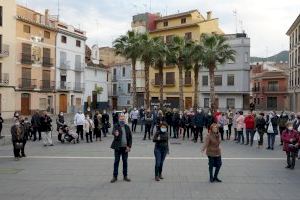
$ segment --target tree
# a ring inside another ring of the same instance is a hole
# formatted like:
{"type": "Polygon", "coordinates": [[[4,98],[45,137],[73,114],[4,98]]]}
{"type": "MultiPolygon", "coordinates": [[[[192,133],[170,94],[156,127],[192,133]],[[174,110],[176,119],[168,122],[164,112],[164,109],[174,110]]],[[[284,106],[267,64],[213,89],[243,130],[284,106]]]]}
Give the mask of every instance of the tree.
{"type": "Polygon", "coordinates": [[[124,58],[129,59],[131,60],[132,68],[132,83],[133,107],[137,107],[136,83],[136,63],[139,57],[140,57],[141,47],[140,40],[141,34],[138,33],[134,31],[128,31],[126,35],[122,35],[113,42],[113,46],[115,50],[116,55],[120,55],[126,57],[124,58]]]}
{"type": "Polygon", "coordinates": [[[222,65],[223,64],[227,63],[229,61],[235,61],[235,55],[236,53],[227,42],[227,40],[224,36],[215,34],[206,34],[202,35],[201,40],[203,44],[203,66],[207,68],[208,68],[209,72],[210,82],[210,91],[211,109],[214,113],[215,109],[215,82],[214,78],[215,70],[218,64],[222,65]]]}
{"type": "Polygon", "coordinates": [[[179,70],[179,99],[180,107],[179,105],[181,112],[184,108],[183,85],[183,70],[187,71],[191,69],[192,63],[191,54],[192,56],[192,49],[193,43],[190,41],[185,40],[183,37],[175,36],[174,36],[171,41],[168,45],[169,53],[167,59],[169,63],[177,65],[177,66],[179,70]]]}

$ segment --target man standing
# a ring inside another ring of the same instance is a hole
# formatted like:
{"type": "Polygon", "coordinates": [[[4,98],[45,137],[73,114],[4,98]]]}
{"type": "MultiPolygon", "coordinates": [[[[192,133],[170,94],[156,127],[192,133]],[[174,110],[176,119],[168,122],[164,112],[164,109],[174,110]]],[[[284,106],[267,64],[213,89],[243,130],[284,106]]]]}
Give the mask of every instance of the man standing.
{"type": "Polygon", "coordinates": [[[38,111],[36,111],[32,117],[31,120],[32,129],[33,141],[36,141],[37,138],[36,133],[37,131],[39,135],[39,140],[41,140],[41,132],[40,128],[41,128],[40,116],[38,111]]]}
{"type": "Polygon", "coordinates": [[[143,128],[145,123],[145,110],[143,106],[142,105],[139,111],[139,117],[141,129],[141,132],[143,132],[143,128]]]}
{"type": "Polygon", "coordinates": [[[111,148],[114,149],[114,153],[115,159],[114,164],[113,179],[111,180],[111,184],[117,181],[120,158],[122,156],[123,167],[123,171],[124,181],[128,182],[132,181],[128,178],[127,174],[128,170],[127,168],[128,166],[127,160],[128,162],[128,152],[130,152],[132,144],[132,135],[129,127],[125,122],[125,117],[122,113],[119,118],[119,124],[116,124],[113,131],[114,139],[112,143],[111,148]]]}
{"type": "Polygon", "coordinates": [[[50,145],[48,146],[53,146],[53,144],[51,132],[51,128],[52,124],[51,126],[52,119],[48,116],[46,111],[44,111],[43,114],[40,119],[41,124],[41,128],[40,128],[43,135],[43,138],[44,146],[50,145]]]}
{"type": "Polygon", "coordinates": [[[132,124],[132,130],[130,131],[135,132],[136,132],[136,128],[138,120],[139,114],[139,110],[138,112],[137,108],[133,108],[135,109],[131,111],[130,116],[132,124]]]}
{"type": "Polygon", "coordinates": [[[102,119],[102,129],[104,137],[106,137],[108,132],[109,124],[109,116],[106,111],[107,110],[103,110],[102,119]]]}
{"type": "Polygon", "coordinates": [[[203,128],[205,125],[205,116],[202,110],[203,109],[198,109],[196,114],[195,115],[193,119],[194,133],[194,142],[196,143],[198,139],[199,134],[200,136],[200,140],[202,144],[203,142],[203,128]]]}
{"type": "Polygon", "coordinates": [[[78,135],[77,142],[79,142],[79,135],[82,141],[84,139],[83,136],[83,128],[85,120],[85,117],[81,110],[79,110],[78,114],[77,112],[74,118],[74,123],[77,129],[77,131],[76,131],[78,135]]]}

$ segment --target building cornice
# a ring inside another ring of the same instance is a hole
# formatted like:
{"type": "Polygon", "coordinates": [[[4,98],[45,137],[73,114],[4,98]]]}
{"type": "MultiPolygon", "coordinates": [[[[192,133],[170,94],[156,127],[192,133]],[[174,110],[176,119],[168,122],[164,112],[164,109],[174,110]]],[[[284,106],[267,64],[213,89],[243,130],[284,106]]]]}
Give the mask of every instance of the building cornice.
{"type": "Polygon", "coordinates": [[[287,35],[289,36],[292,32],[297,26],[300,22],[300,13],[298,16],[291,26],[288,30],[286,34],[287,35]]]}
{"type": "Polygon", "coordinates": [[[52,27],[48,25],[40,23],[37,22],[29,19],[23,16],[17,15],[16,18],[17,20],[27,23],[38,26],[45,29],[57,32],[57,29],[54,27],[52,27]]]}
{"type": "Polygon", "coordinates": [[[87,37],[86,36],[82,36],[71,32],[69,31],[58,28],[57,30],[59,34],[60,33],[61,33],[72,37],[86,41],[87,39],[87,37]]]}

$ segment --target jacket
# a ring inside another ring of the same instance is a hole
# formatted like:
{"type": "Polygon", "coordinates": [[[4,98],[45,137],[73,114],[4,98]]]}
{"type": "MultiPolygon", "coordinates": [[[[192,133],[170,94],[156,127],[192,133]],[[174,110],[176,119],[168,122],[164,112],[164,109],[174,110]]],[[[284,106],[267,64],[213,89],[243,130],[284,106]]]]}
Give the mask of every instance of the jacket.
{"type": "Polygon", "coordinates": [[[256,127],[259,132],[264,132],[265,130],[266,122],[264,118],[262,116],[261,118],[257,118],[256,121],[256,127]]]}
{"type": "Polygon", "coordinates": [[[245,117],[243,115],[239,115],[236,120],[236,125],[237,131],[241,131],[244,127],[244,121],[245,117]]]}
{"type": "Polygon", "coordinates": [[[205,125],[205,116],[202,112],[200,113],[196,113],[193,118],[193,126],[200,127],[206,126],[205,125]]]}
{"type": "Polygon", "coordinates": [[[75,126],[82,125],[84,125],[85,119],[85,117],[83,113],[79,114],[81,113],[76,113],[74,117],[74,122],[75,126]]]}
{"type": "Polygon", "coordinates": [[[96,115],[94,115],[93,124],[94,124],[94,128],[101,129],[102,127],[102,115],[100,114],[96,115]]]}
{"type": "Polygon", "coordinates": [[[214,123],[214,119],[212,115],[207,115],[205,119],[206,119],[205,122],[206,128],[210,128],[210,126],[214,123]]]}
{"type": "Polygon", "coordinates": [[[114,112],[112,114],[113,124],[117,124],[118,122],[118,113],[114,112]]]}
{"type": "Polygon", "coordinates": [[[139,117],[139,111],[137,110],[132,110],[130,114],[130,118],[133,120],[140,118],[139,117]]]}
{"type": "Polygon", "coordinates": [[[153,141],[155,144],[155,148],[166,148],[167,150],[168,151],[169,151],[168,138],[168,132],[163,132],[159,131],[155,133],[153,137],[153,141]]]}
{"type": "Polygon", "coordinates": [[[108,124],[109,122],[109,115],[107,113],[103,113],[105,114],[102,114],[102,118],[101,121],[102,119],[102,124],[108,124]]]}
{"type": "Polygon", "coordinates": [[[283,142],[283,151],[290,152],[296,152],[298,149],[300,143],[300,139],[298,134],[297,131],[293,130],[290,131],[287,129],[283,131],[281,138],[283,142]],[[294,145],[296,145],[296,147],[292,147],[290,146],[291,144],[294,145]],[[292,142],[290,141],[291,139],[293,140],[292,142]]]}
{"type": "MultiPolygon", "coordinates": [[[[117,150],[122,146],[122,134],[123,134],[121,126],[117,124],[117,125],[114,126],[113,131],[114,138],[112,143],[111,146],[112,149],[117,150]],[[117,137],[115,134],[116,130],[118,130],[119,134],[117,137]]],[[[127,142],[127,147],[131,148],[132,146],[132,134],[128,125],[126,124],[124,125],[125,129],[127,142]]]]}
{"type": "Polygon", "coordinates": [[[41,132],[47,132],[51,131],[52,124],[51,126],[52,119],[48,116],[49,115],[44,116],[44,115],[40,117],[41,126],[40,129],[41,132]]]}
{"type": "Polygon", "coordinates": [[[158,115],[156,119],[156,125],[159,126],[164,120],[165,122],[165,117],[161,115],[158,115]]]}
{"type": "Polygon", "coordinates": [[[17,126],[15,125],[14,124],[11,128],[12,142],[17,142],[17,141],[19,142],[24,140],[24,136],[25,130],[24,132],[24,128],[20,123],[19,128],[19,130],[20,132],[17,131],[17,126]]]}
{"type": "Polygon", "coordinates": [[[250,115],[247,115],[244,120],[246,130],[247,129],[255,129],[255,120],[254,116],[250,115]]]}
{"type": "Polygon", "coordinates": [[[153,115],[149,112],[150,113],[146,113],[145,116],[145,124],[150,125],[152,124],[153,119],[153,115]]]}
{"type": "Polygon", "coordinates": [[[86,119],[84,124],[84,128],[83,128],[86,133],[88,133],[88,132],[93,130],[95,127],[93,121],[90,119],[86,119]]]}
{"type": "Polygon", "coordinates": [[[267,131],[268,129],[270,121],[271,122],[273,127],[273,132],[275,132],[270,134],[274,134],[277,135],[278,133],[278,119],[280,119],[276,116],[278,115],[275,116],[271,118],[272,119],[268,118],[269,120],[267,122],[267,131]]]}
{"type": "Polygon", "coordinates": [[[209,132],[211,133],[208,133],[205,139],[205,144],[204,142],[203,150],[207,150],[206,151],[207,156],[211,156],[214,157],[221,156],[221,150],[219,146],[221,142],[220,135],[219,133],[215,133],[209,132]]]}
{"type": "Polygon", "coordinates": [[[174,113],[172,119],[172,126],[173,126],[176,127],[174,126],[178,127],[179,126],[180,116],[178,113],[174,113]]]}
{"type": "Polygon", "coordinates": [[[34,114],[31,119],[31,123],[34,129],[35,128],[39,128],[41,125],[40,118],[39,114],[34,114]]]}
{"type": "Polygon", "coordinates": [[[279,118],[278,122],[278,126],[281,128],[285,128],[286,126],[287,121],[288,123],[288,116],[287,115],[285,116],[281,115],[279,118]]]}
{"type": "Polygon", "coordinates": [[[173,113],[168,111],[169,112],[166,112],[165,116],[167,124],[170,125],[172,125],[172,121],[173,113]]]}
{"type": "Polygon", "coordinates": [[[65,121],[64,118],[64,117],[59,115],[57,119],[56,118],[57,127],[57,131],[59,131],[59,129],[63,126],[64,126],[65,121]]]}

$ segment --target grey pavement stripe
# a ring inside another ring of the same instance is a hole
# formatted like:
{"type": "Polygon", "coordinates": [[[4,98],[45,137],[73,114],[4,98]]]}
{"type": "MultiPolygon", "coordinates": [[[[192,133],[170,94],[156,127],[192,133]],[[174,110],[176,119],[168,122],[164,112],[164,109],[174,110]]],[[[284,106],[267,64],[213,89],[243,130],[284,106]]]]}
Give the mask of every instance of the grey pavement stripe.
{"type": "MultiPolygon", "coordinates": [[[[39,159],[92,159],[107,160],[111,160],[115,158],[113,157],[98,157],[80,156],[29,156],[26,158],[39,159]]],[[[286,158],[263,158],[259,158],[251,157],[253,158],[241,157],[237,157],[233,158],[229,157],[223,157],[222,160],[286,160],[286,158]]],[[[170,160],[207,160],[207,158],[205,157],[168,157],[165,159],[170,160]]],[[[129,159],[132,160],[153,160],[156,158],[152,157],[130,157],[129,155],[129,159]]],[[[0,156],[0,159],[7,158],[13,158],[13,156],[0,156]]]]}

